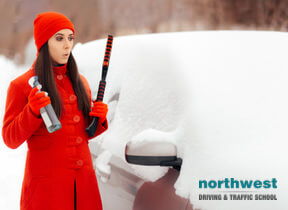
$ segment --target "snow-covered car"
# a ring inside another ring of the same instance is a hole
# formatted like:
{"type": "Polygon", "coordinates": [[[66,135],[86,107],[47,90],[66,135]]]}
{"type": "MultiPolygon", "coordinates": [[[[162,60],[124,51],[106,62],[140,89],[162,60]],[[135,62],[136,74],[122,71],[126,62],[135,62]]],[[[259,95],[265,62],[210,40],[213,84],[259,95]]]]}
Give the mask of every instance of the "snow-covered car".
{"type": "MultiPolygon", "coordinates": [[[[288,173],[286,149],[288,144],[288,96],[288,67],[286,53],[288,46],[288,37],[286,33],[274,32],[236,31],[207,31],[141,35],[120,37],[114,39],[104,100],[108,105],[109,110],[108,114],[109,128],[105,133],[89,142],[105,210],[114,209],[192,209],[234,209],[270,209],[285,210],[288,205],[286,197],[288,186],[287,178],[288,173]],[[228,179],[239,180],[277,180],[278,187],[244,189],[218,185],[202,189],[199,182],[205,180],[211,183],[228,179]],[[183,162],[179,171],[167,166],[144,165],[145,155],[150,157],[149,161],[168,154],[174,154],[173,158],[180,158],[183,162]],[[225,200],[222,196],[231,194],[272,195],[278,200],[236,200],[231,197],[225,200]],[[140,158],[133,159],[134,155],[140,158]]],[[[73,53],[76,58],[81,73],[85,75],[92,89],[92,94],[96,96],[100,78],[106,39],[75,45],[73,53]]]]}

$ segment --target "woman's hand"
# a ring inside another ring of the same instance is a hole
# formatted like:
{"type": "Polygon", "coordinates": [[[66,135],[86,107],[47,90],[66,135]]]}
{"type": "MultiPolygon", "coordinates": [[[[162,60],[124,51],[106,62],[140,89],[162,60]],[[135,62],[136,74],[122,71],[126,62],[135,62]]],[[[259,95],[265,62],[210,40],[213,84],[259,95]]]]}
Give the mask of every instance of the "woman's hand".
{"type": "Polygon", "coordinates": [[[108,111],[108,106],[104,103],[100,101],[96,101],[94,102],[93,103],[93,104],[91,112],[89,112],[89,115],[94,117],[98,117],[99,118],[99,122],[102,123],[106,120],[106,116],[108,111]]]}
{"type": "Polygon", "coordinates": [[[39,116],[40,114],[40,108],[44,107],[49,104],[51,104],[51,102],[50,98],[46,92],[42,91],[39,92],[39,91],[38,87],[34,87],[30,92],[29,96],[28,97],[28,103],[31,110],[36,116],[39,116]]]}

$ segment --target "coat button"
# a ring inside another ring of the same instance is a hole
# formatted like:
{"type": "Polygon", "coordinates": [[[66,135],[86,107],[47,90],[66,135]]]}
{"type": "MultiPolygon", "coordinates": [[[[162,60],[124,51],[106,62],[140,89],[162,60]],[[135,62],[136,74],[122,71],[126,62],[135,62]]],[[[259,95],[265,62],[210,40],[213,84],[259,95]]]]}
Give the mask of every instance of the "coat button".
{"type": "Polygon", "coordinates": [[[57,79],[60,80],[64,79],[63,78],[63,75],[57,75],[57,79]]]}
{"type": "Polygon", "coordinates": [[[83,160],[77,160],[76,162],[77,166],[83,166],[83,160]]]}
{"type": "Polygon", "coordinates": [[[76,100],[76,96],[74,95],[70,95],[69,98],[70,101],[73,102],[76,100]]]}
{"type": "Polygon", "coordinates": [[[75,122],[79,122],[80,120],[80,116],[79,115],[75,115],[73,118],[74,123],[75,122]]]}
{"type": "Polygon", "coordinates": [[[77,145],[78,144],[82,143],[83,140],[82,137],[77,137],[76,140],[77,145]]]}

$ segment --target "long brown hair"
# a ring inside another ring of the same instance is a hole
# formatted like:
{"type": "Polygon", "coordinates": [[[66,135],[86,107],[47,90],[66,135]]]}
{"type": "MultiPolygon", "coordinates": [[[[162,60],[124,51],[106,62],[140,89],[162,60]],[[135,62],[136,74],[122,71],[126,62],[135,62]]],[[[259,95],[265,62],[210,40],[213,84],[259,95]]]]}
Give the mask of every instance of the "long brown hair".
{"type": "MultiPolygon", "coordinates": [[[[60,117],[62,112],[62,101],[56,85],[56,82],[54,78],[54,74],[53,70],[52,61],[49,54],[48,45],[47,41],[41,48],[35,63],[34,69],[35,73],[38,77],[39,82],[42,86],[42,90],[48,92],[49,96],[50,96],[52,105],[58,117],[60,117]]],[[[82,111],[84,116],[88,121],[89,117],[90,105],[89,101],[89,97],[82,81],[79,74],[77,65],[71,51],[67,64],[67,73],[70,79],[76,96],[78,101],[78,109],[82,111]]]]}

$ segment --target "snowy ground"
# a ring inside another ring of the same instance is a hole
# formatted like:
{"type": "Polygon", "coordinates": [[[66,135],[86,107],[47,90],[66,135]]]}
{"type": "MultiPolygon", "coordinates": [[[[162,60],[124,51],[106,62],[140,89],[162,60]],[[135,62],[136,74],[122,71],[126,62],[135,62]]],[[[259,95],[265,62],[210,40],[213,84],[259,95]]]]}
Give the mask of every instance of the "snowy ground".
{"type": "MultiPolygon", "coordinates": [[[[286,97],[288,88],[288,68],[285,51],[288,47],[288,37],[286,33],[266,32],[220,32],[197,32],[175,33],[120,37],[114,40],[106,91],[104,100],[109,105],[109,130],[98,139],[104,148],[116,156],[123,159],[125,144],[129,141],[151,141],[155,140],[172,141],[177,145],[179,156],[183,158],[183,166],[179,177],[175,185],[178,195],[190,198],[192,203],[203,209],[216,210],[244,209],[259,210],[273,209],[286,210],[288,206],[286,195],[288,191],[288,172],[286,151],[288,135],[288,98],[286,97]],[[198,179],[219,180],[226,178],[262,180],[277,178],[278,189],[260,189],[255,193],[276,194],[278,201],[198,201],[198,194],[218,194],[220,190],[198,190],[198,179]]],[[[1,141],[0,146],[1,169],[0,180],[0,209],[14,210],[18,209],[25,157],[25,145],[16,150],[8,150],[1,141]]],[[[101,68],[106,40],[101,40],[75,46],[74,53],[80,70],[87,78],[95,95],[99,79],[101,68]]],[[[0,56],[1,74],[1,118],[3,114],[6,89],[12,77],[24,71],[0,56]]],[[[157,180],[167,172],[165,168],[126,166],[132,168],[134,173],[148,180],[157,180]]]]}
{"type": "MultiPolygon", "coordinates": [[[[27,148],[25,143],[16,150],[12,150],[5,146],[1,134],[0,147],[0,165],[1,169],[0,178],[0,209],[11,210],[18,210],[19,208],[21,187],[24,173],[24,169],[26,153],[27,148]]],[[[18,75],[25,71],[28,67],[18,67],[12,62],[8,60],[4,57],[0,55],[0,64],[1,68],[0,79],[1,80],[0,87],[1,98],[0,101],[0,112],[1,120],[0,124],[2,131],[4,109],[5,109],[6,92],[10,81],[18,75]]]]}

